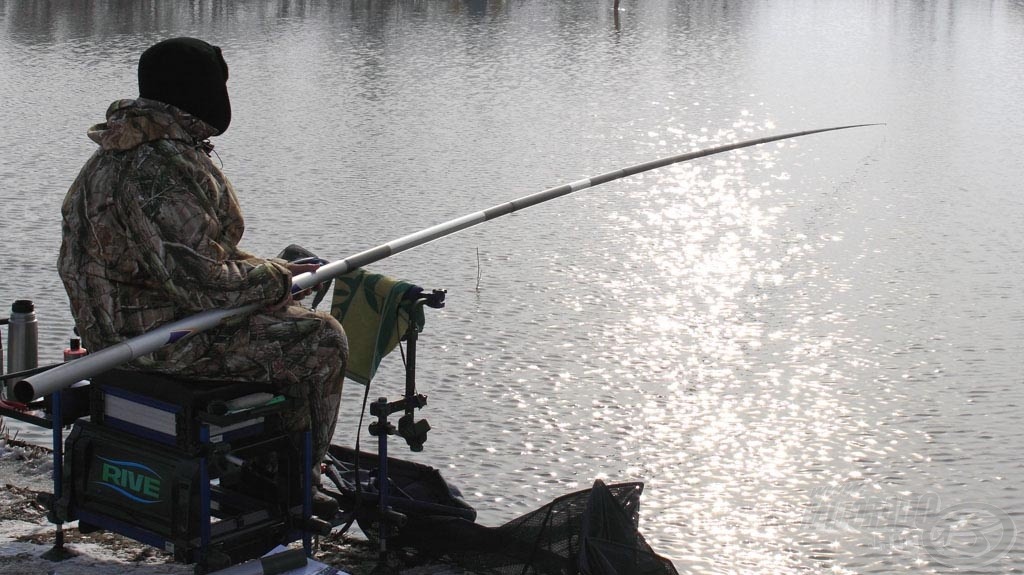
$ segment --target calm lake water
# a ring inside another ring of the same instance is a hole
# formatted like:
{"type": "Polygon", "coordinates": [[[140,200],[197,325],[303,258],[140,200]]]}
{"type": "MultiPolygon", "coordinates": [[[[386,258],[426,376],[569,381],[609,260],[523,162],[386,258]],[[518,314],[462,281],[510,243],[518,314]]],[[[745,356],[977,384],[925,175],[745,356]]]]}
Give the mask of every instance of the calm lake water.
{"type": "MultiPolygon", "coordinates": [[[[140,51],[162,38],[190,34],[220,45],[231,68],[234,125],[213,143],[237,190],[249,226],[242,246],[268,256],[294,241],[333,260],[437,223],[567,181],[699,147],[803,129],[871,121],[887,125],[802,138],[684,164],[594,188],[484,225],[378,263],[371,269],[448,292],[448,307],[429,313],[420,348],[419,380],[432,430],[423,453],[407,456],[438,466],[480,512],[479,523],[497,525],[595,480],[644,480],[642,528],[653,547],[686,573],[1024,573],[1024,426],[1024,248],[1024,1],[746,1],[624,0],[616,18],[611,0],[260,2],[0,2],[0,238],[0,306],[21,298],[35,300],[41,323],[41,361],[58,361],[73,324],[56,270],[62,196],[95,145],[84,134],[114,99],[136,96],[135,67],[140,51]]],[[[403,382],[398,355],[386,359],[370,396],[398,396],[403,382]]],[[[353,443],[362,388],[350,383],[336,441],[353,443]]]]}

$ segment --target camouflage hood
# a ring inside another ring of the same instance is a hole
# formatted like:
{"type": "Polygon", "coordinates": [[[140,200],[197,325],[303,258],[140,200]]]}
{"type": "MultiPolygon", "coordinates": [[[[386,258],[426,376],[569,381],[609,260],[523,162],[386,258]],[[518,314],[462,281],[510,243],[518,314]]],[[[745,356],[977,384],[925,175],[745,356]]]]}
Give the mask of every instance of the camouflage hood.
{"type": "MultiPolygon", "coordinates": [[[[107,122],[89,129],[89,137],[100,145],[83,167],[62,204],[63,238],[58,265],[84,345],[94,351],[203,310],[256,304],[269,305],[281,300],[289,291],[291,275],[283,263],[258,258],[238,248],[245,226],[233,187],[209,156],[210,145],[204,139],[217,133],[210,125],[171,105],[148,99],[118,100],[108,108],[107,122]]],[[[146,360],[150,362],[168,358],[187,363],[202,355],[212,338],[201,334],[176,349],[161,351],[146,360]]]]}
{"type": "Polygon", "coordinates": [[[89,138],[99,144],[104,151],[123,151],[133,149],[143,144],[161,139],[182,141],[188,145],[198,145],[207,139],[218,134],[217,130],[205,122],[171,105],[154,100],[141,98],[119,100],[112,103],[106,113],[107,122],[95,125],[87,131],[89,138]]]}

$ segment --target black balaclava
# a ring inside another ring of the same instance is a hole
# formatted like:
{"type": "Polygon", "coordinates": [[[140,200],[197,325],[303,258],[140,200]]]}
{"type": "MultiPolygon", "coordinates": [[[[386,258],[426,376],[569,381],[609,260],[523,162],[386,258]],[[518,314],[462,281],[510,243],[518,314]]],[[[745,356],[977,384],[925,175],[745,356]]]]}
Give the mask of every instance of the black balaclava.
{"type": "Polygon", "coordinates": [[[174,106],[199,118],[223,133],[228,128],[231,118],[231,109],[226,84],[228,77],[228,68],[219,48],[197,39],[183,37],[161,41],[145,51],[139,59],[138,74],[140,97],[160,101],[174,106]]]}

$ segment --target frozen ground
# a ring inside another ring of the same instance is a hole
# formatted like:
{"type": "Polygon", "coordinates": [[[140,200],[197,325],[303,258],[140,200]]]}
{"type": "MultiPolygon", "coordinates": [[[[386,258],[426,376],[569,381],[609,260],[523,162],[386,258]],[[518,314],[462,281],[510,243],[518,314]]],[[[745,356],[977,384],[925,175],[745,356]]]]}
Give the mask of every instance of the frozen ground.
{"type": "Polygon", "coordinates": [[[53,547],[55,526],[45,521],[45,508],[37,502],[37,495],[51,492],[51,476],[52,462],[48,451],[0,438],[0,541],[0,574],[35,575],[123,575],[192,574],[192,567],[169,563],[162,555],[146,547],[116,536],[98,533],[91,536],[81,536],[71,523],[66,529],[66,547],[72,556],[62,561],[52,561],[44,557],[53,547]]]}

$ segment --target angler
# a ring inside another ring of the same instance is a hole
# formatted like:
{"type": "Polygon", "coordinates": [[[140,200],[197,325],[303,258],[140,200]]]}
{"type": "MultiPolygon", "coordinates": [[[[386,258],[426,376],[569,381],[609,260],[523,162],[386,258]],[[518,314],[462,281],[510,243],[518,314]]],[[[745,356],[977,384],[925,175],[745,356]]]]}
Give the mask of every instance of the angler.
{"type": "MultiPolygon", "coordinates": [[[[310,310],[292,301],[301,297],[291,294],[292,276],[314,270],[318,266],[258,257],[237,248],[245,227],[233,186],[212,160],[210,138],[224,134],[233,118],[227,89],[228,67],[219,48],[194,38],[174,38],[157,43],[141,55],[138,66],[139,99],[117,100],[107,109],[107,121],[90,129],[88,135],[99,146],[70,188],[63,206],[63,237],[58,266],[84,346],[97,352],[162,325],[211,308],[255,307],[255,312],[132,360],[131,369],[202,381],[228,380],[268,384],[301,406],[287,414],[287,430],[312,429],[314,462],[322,460],[335,430],[349,345],[341,325],[329,313],[310,310]]],[[[317,493],[318,514],[333,515],[334,500],[317,493]]]]}

